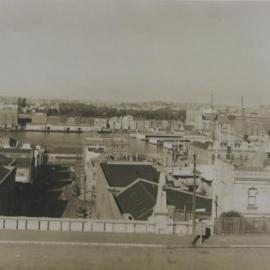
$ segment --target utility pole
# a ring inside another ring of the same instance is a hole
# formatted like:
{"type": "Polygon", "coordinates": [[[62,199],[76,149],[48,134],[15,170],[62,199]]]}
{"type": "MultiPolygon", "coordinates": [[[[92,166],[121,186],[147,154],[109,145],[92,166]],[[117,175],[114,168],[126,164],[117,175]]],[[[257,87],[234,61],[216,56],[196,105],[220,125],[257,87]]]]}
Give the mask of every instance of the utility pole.
{"type": "Polygon", "coordinates": [[[216,194],[217,176],[217,164],[219,147],[220,139],[220,132],[218,124],[216,127],[216,137],[215,152],[214,169],[214,178],[212,184],[213,193],[212,198],[212,222],[214,226],[215,220],[217,217],[218,198],[218,197],[216,194]]]}
{"type": "Polygon", "coordinates": [[[192,211],[192,230],[193,236],[195,236],[196,226],[196,162],[197,156],[195,152],[193,155],[193,194],[192,211]]]}
{"type": "Polygon", "coordinates": [[[215,126],[217,119],[216,120],[216,115],[214,113],[214,97],[212,92],[211,95],[211,118],[210,120],[211,124],[210,122],[211,128],[211,133],[212,139],[214,142],[215,136],[215,126]]]}
{"type": "Polygon", "coordinates": [[[86,176],[84,176],[83,181],[84,181],[83,184],[83,198],[85,202],[86,199],[86,176]]]}

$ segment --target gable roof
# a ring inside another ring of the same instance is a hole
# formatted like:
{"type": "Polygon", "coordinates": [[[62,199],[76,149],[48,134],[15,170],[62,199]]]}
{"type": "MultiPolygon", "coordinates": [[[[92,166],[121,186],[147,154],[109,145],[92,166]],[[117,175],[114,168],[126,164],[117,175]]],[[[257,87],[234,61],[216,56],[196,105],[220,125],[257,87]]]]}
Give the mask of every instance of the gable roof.
{"type": "Polygon", "coordinates": [[[1,166],[6,166],[11,164],[15,162],[15,160],[6,156],[2,154],[0,154],[0,166],[3,165],[1,166]]]}
{"type": "MultiPolygon", "coordinates": [[[[156,203],[157,194],[158,188],[158,184],[143,180],[144,179],[138,179],[132,184],[115,197],[116,202],[121,213],[124,214],[129,214],[136,220],[146,220],[152,215],[154,207],[156,203]]],[[[192,212],[192,205],[193,193],[171,187],[167,187],[166,191],[167,199],[167,206],[171,205],[175,206],[175,209],[178,210],[183,211],[185,207],[188,212],[192,212]]],[[[197,208],[206,208],[206,214],[210,215],[212,207],[212,199],[201,195],[197,194],[196,198],[196,202],[197,208]]]]}
{"type": "Polygon", "coordinates": [[[11,170],[11,169],[6,168],[0,165],[0,185],[2,182],[9,173],[11,170]]]}
{"type": "Polygon", "coordinates": [[[115,198],[118,206],[122,214],[128,213],[132,215],[135,220],[145,220],[151,215],[153,211],[153,207],[155,206],[158,187],[156,183],[150,183],[139,179],[139,180],[117,196],[115,198]]]}
{"type": "Polygon", "coordinates": [[[155,183],[158,183],[159,177],[159,173],[152,165],[146,164],[130,164],[126,163],[120,164],[107,163],[103,163],[102,162],[101,167],[109,185],[109,186],[114,187],[125,187],[135,181],[139,178],[145,179],[151,181],[155,183]]]}

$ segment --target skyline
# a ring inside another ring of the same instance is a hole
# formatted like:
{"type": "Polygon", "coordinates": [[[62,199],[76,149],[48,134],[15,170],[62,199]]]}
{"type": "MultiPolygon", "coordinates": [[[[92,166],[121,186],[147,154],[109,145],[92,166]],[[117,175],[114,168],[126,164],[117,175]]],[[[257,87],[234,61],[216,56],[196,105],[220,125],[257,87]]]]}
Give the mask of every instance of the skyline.
{"type": "Polygon", "coordinates": [[[0,0],[0,32],[2,39],[0,46],[0,69],[1,95],[56,99],[61,98],[106,102],[138,102],[160,100],[168,102],[173,101],[187,103],[210,103],[211,92],[217,104],[239,105],[241,95],[245,96],[246,105],[268,104],[270,84],[269,74],[270,68],[270,31],[267,26],[270,22],[270,2],[230,2],[130,1],[61,1],[35,1],[31,0],[13,1],[0,0]]]}

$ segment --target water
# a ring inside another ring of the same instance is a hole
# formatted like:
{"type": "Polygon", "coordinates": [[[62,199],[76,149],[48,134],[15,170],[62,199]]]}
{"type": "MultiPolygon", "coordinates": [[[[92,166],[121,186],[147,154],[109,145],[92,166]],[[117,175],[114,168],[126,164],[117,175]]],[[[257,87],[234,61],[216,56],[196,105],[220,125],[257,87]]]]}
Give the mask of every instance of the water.
{"type": "Polygon", "coordinates": [[[78,154],[82,154],[82,145],[85,137],[112,137],[124,138],[128,140],[128,152],[131,154],[135,154],[158,153],[162,150],[159,147],[129,137],[129,135],[125,133],[115,133],[111,135],[104,135],[93,132],[91,133],[80,133],[82,134],[74,133],[54,133],[32,132],[10,132],[2,131],[0,134],[1,137],[12,137],[24,143],[28,143],[36,145],[40,145],[45,148],[49,149],[56,153],[58,152],[62,152],[78,154]]]}

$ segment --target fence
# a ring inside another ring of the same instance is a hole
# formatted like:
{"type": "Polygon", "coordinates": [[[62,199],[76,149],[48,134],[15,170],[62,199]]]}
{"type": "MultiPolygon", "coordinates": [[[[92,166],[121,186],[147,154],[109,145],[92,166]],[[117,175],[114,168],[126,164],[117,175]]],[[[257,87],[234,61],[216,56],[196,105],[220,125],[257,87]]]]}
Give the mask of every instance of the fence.
{"type": "Polygon", "coordinates": [[[247,217],[249,218],[239,217],[220,217],[215,221],[214,232],[218,234],[224,233],[227,234],[252,233],[270,233],[270,218],[255,218],[247,217]]]}
{"type": "Polygon", "coordinates": [[[75,232],[99,232],[122,233],[146,233],[167,234],[171,234],[184,235],[192,233],[192,228],[191,223],[187,222],[177,222],[168,224],[165,230],[160,230],[158,224],[145,221],[137,221],[115,220],[103,220],[81,219],[72,219],[40,218],[18,217],[12,217],[0,216],[0,230],[13,230],[36,231],[52,231],[75,232]]]}

